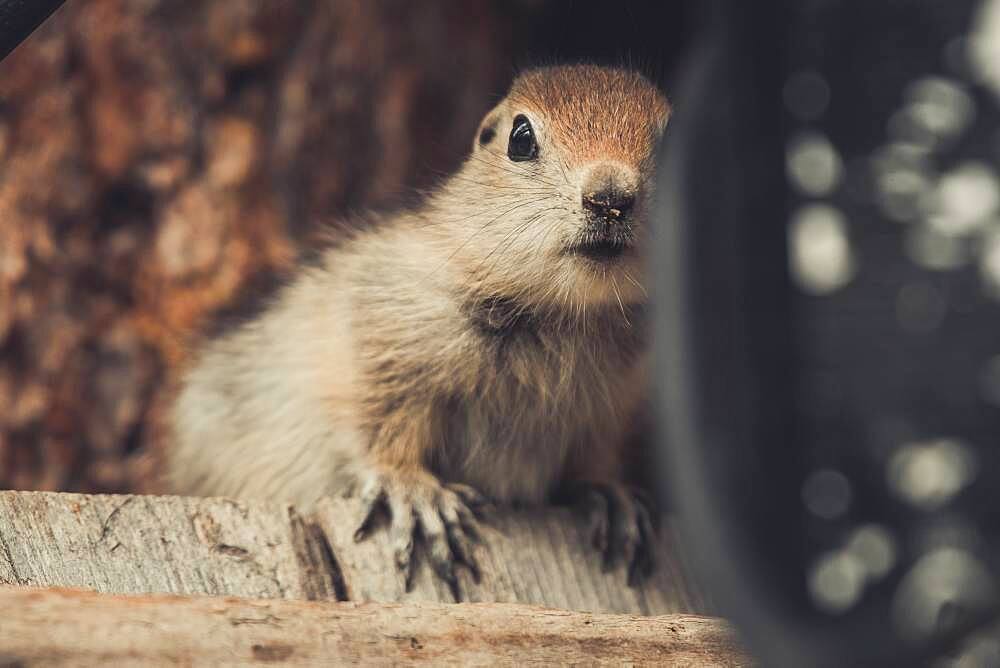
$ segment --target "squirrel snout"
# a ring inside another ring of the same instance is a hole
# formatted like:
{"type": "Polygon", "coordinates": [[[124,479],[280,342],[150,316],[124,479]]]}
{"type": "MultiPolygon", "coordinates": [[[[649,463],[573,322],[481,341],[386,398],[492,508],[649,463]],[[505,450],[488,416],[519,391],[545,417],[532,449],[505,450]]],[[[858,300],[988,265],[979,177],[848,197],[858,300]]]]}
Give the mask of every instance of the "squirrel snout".
{"type": "Polygon", "coordinates": [[[629,216],[636,202],[636,189],[634,176],[621,166],[605,163],[595,167],[588,176],[583,189],[582,202],[585,211],[610,223],[629,216]]]}
{"type": "Polygon", "coordinates": [[[635,193],[617,190],[586,192],[583,197],[583,205],[591,213],[611,221],[628,215],[635,204],[635,193]]]}

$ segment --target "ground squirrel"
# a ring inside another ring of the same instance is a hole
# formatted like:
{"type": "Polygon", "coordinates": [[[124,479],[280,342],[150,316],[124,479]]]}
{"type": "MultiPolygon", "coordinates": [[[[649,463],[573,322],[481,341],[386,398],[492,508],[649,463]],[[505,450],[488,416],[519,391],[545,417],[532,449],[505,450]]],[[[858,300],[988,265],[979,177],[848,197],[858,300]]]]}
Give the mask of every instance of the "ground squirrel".
{"type": "Polygon", "coordinates": [[[559,489],[589,489],[595,542],[610,561],[624,554],[633,580],[650,569],[650,512],[623,483],[623,441],[647,395],[648,353],[643,282],[655,148],[671,114],[667,100],[647,79],[631,71],[593,66],[559,66],[529,70],[515,79],[507,96],[482,121],[468,159],[416,207],[387,217],[323,253],[319,262],[301,267],[261,314],[202,344],[182,382],[168,422],[173,435],[167,472],[175,493],[275,499],[308,506],[327,494],[359,493],[371,511],[357,533],[363,539],[378,516],[388,516],[397,564],[411,581],[415,536],[423,539],[430,562],[440,576],[453,583],[455,563],[470,564],[478,510],[482,503],[542,504],[559,489]]]}

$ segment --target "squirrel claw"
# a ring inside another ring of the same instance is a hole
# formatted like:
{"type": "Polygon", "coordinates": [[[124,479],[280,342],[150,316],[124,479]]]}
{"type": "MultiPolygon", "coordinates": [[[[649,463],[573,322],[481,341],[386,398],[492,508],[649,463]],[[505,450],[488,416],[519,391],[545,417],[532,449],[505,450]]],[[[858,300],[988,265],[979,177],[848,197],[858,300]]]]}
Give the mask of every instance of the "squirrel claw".
{"type": "Polygon", "coordinates": [[[627,580],[630,587],[638,586],[655,571],[655,547],[656,525],[653,511],[647,498],[619,484],[584,483],[578,486],[575,495],[580,508],[589,520],[589,532],[593,546],[603,557],[603,571],[608,572],[623,561],[627,570],[627,580]]]}
{"type": "Polygon", "coordinates": [[[474,555],[474,545],[480,541],[476,509],[485,505],[485,498],[472,488],[464,485],[442,485],[428,473],[401,473],[393,471],[383,471],[374,475],[362,488],[361,499],[366,508],[365,517],[355,533],[355,541],[362,541],[372,533],[376,519],[387,510],[390,523],[388,529],[395,562],[404,579],[406,591],[411,591],[417,564],[417,543],[421,543],[431,568],[449,586],[456,601],[461,600],[455,566],[462,565],[469,569],[475,582],[480,582],[481,573],[474,555]]]}

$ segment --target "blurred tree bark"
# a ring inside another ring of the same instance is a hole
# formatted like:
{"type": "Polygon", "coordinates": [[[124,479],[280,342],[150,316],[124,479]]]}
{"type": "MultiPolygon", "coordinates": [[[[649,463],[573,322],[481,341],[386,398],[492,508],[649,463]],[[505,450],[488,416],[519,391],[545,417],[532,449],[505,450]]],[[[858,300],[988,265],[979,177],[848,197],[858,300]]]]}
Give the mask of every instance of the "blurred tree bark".
{"type": "Polygon", "coordinates": [[[207,0],[94,0],[69,3],[0,66],[0,487],[86,491],[148,491],[156,472],[160,440],[156,426],[165,387],[185,358],[184,338],[253,275],[286,266],[322,220],[367,208],[391,205],[406,190],[428,185],[460,161],[480,117],[511,77],[511,37],[518,18],[510,3],[482,0],[292,2],[207,0]]]}

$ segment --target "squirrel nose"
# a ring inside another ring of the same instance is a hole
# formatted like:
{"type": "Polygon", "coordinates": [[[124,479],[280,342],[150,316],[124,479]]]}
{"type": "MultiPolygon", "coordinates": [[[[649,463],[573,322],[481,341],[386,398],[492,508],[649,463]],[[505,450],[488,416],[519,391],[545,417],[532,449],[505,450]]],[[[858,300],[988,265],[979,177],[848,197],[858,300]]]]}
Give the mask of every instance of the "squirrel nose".
{"type": "Polygon", "coordinates": [[[625,217],[630,213],[635,203],[635,193],[615,188],[611,188],[598,191],[587,192],[583,193],[583,206],[589,211],[609,221],[625,217]]]}
{"type": "Polygon", "coordinates": [[[627,219],[636,203],[638,174],[632,169],[622,164],[608,161],[594,164],[586,175],[582,189],[582,204],[584,209],[591,217],[598,218],[608,223],[627,219]]]}

